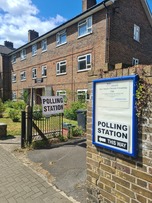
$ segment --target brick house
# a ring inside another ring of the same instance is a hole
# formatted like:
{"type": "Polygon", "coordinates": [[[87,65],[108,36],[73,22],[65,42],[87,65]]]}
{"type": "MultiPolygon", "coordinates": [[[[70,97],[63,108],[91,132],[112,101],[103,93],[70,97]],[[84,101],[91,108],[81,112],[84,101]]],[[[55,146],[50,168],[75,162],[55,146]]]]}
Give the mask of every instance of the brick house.
{"type": "Polygon", "coordinates": [[[146,0],[134,0],[130,1],[126,0],[106,0],[96,5],[96,0],[82,0],[82,13],[63,24],[39,37],[38,33],[33,30],[29,30],[28,35],[28,43],[12,52],[8,55],[11,57],[12,81],[12,95],[13,99],[20,98],[25,90],[30,96],[32,90],[33,92],[34,104],[39,104],[41,100],[40,96],[45,95],[63,95],[65,98],[67,103],[79,99],[87,99],[88,75],[88,70],[97,70],[104,66],[108,66],[109,69],[113,69],[116,63],[123,63],[124,67],[139,64],[152,64],[152,16],[148,6],[146,0]]]}
{"type": "Polygon", "coordinates": [[[5,101],[9,99],[11,99],[11,91],[12,93],[11,88],[11,72],[9,58],[8,54],[12,52],[13,50],[14,52],[13,44],[12,42],[6,41],[5,40],[4,45],[0,45],[0,98],[4,101],[5,101]]]}

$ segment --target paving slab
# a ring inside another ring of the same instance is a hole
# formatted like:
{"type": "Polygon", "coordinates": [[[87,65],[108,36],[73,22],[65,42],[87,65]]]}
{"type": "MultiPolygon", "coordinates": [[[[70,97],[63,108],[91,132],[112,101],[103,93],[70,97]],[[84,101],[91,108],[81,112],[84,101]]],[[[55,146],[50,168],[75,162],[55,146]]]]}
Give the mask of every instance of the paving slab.
{"type": "Polygon", "coordinates": [[[59,190],[51,184],[50,184],[42,177],[38,174],[34,172],[31,168],[29,168],[13,155],[11,152],[13,150],[18,146],[19,146],[20,141],[14,140],[14,144],[10,142],[3,140],[4,141],[0,141],[0,202],[5,203],[5,202],[10,203],[27,203],[25,202],[32,203],[40,203],[38,202],[45,203],[69,203],[73,202],[74,203],[79,202],[70,197],[69,198],[66,194],[59,190]]]}

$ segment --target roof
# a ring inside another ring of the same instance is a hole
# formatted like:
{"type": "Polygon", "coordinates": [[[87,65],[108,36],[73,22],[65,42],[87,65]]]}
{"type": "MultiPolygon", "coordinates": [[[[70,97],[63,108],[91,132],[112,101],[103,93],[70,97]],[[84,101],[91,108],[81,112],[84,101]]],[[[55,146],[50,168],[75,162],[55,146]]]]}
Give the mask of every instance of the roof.
{"type": "MultiPolygon", "coordinates": [[[[107,6],[109,6],[115,3],[116,0],[105,0],[100,3],[99,3],[82,13],[73,18],[68,21],[57,27],[52,30],[51,30],[37,38],[16,49],[11,53],[11,55],[17,53],[19,51],[20,51],[25,48],[29,47],[29,46],[34,44],[54,34],[55,34],[60,31],[67,28],[69,26],[80,21],[81,20],[89,16],[90,15],[94,14],[96,12],[101,10],[105,8],[105,4],[107,6]]],[[[147,0],[141,0],[141,2],[145,11],[146,14],[151,26],[152,26],[152,14],[148,5],[147,0]]]]}
{"type": "Polygon", "coordinates": [[[142,4],[148,19],[152,27],[152,11],[151,13],[150,8],[147,2],[147,0],[141,0],[141,2],[142,4]]]}
{"type": "Polygon", "coordinates": [[[8,54],[12,52],[13,51],[15,50],[13,49],[11,49],[3,45],[0,45],[0,54],[8,54]]]}

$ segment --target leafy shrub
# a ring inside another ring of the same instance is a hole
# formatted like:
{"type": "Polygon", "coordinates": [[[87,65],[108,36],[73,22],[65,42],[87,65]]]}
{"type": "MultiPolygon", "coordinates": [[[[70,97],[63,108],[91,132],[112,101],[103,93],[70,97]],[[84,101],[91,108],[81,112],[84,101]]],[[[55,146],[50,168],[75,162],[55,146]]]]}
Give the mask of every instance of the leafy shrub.
{"type": "Polygon", "coordinates": [[[86,109],[86,104],[84,103],[82,103],[78,101],[76,102],[71,103],[71,104],[70,108],[68,108],[64,110],[64,114],[65,118],[72,120],[77,120],[77,115],[76,111],[79,109],[86,109]]]}
{"type": "Polygon", "coordinates": [[[38,120],[42,118],[43,117],[42,110],[42,106],[40,105],[35,105],[33,108],[33,118],[36,120],[38,120]]]}
{"type": "Polygon", "coordinates": [[[19,122],[21,118],[21,114],[20,110],[16,109],[11,109],[9,112],[9,116],[12,120],[14,122],[19,122]]]}
{"type": "Polygon", "coordinates": [[[84,130],[83,132],[82,128],[78,127],[74,127],[76,128],[73,128],[72,133],[73,136],[80,136],[84,134],[84,130]]]}
{"type": "Polygon", "coordinates": [[[5,106],[2,101],[2,99],[0,99],[0,117],[4,116],[1,114],[3,114],[5,110],[5,106]]]}
{"type": "Polygon", "coordinates": [[[23,100],[15,101],[13,101],[9,100],[5,102],[5,107],[7,108],[11,108],[21,110],[25,110],[26,104],[23,100]]]}

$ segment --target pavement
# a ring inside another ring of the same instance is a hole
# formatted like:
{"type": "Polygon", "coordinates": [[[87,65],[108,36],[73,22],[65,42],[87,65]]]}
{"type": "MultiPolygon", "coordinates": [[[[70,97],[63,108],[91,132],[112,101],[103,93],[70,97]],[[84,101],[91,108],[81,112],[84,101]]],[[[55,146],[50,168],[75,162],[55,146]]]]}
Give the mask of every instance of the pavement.
{"type": "Polygon", "coordinates": [[[12,139],[0,140],[0,202],[5,203],[5,202],[12,203],[20,203],[24,202],[33,203],[72,203],[70,202],[76,203],[85,202],[86,194],[84,179],[81,183],[81,179],[85,178],[85,169],[76,167],[79,163],[75,161],[69,161],[65,158],[71,157],[70,155],[77,153],[76,151],[84,148],[85,144],[80,142],[80,146],[75,146],[78,144],[70,143],[65,147],[64,145],[55,147],[51,149],[43,150],[39,150],[29,151],[20,149],[20,138],[18,137],[12,139]],[[69,167],[67,174],[67,164],[65,164],[65,160],[69,162],[69,167]],[[73,162],[75,165],[73,169],[71,167],[73,162]],[[74,180],[75,184],[73,185],[70,183],[74,180]],[[77,150],[74,152],[72,148],[77,150]],[[72,179],[74,175],[76,179],[72,179]],[[81,178],[81,171],[83,175],[81,178]],[[59,170],[59,172],[56,171],[59,170]],[[77,187],[74,186],[77,185],[77,187]]]}

